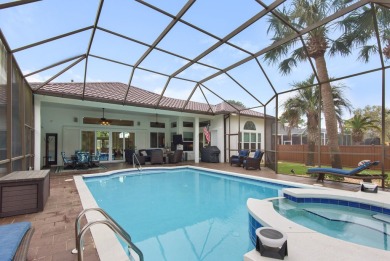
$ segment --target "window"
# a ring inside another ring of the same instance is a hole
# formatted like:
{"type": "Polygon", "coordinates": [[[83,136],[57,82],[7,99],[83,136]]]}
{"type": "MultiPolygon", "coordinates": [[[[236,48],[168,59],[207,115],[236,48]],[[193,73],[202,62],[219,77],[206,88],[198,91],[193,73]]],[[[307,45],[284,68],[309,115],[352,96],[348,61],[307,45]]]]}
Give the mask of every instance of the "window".
{"type": "Polygon", "coordinates": [[[185,122],[184,120],[183,125],[183,127],[193,128],[194,125],[193,122],[185,122]]]}
{"type": "Polygon", "coordinates": [[[150,135],[150,147],[153,148],[164,148],[165,146],[165,133],[151,132],[150,135]]]}
{"type": "Polygon", "coordinates": [[[155,128],[165,128],[165,123],[161,122],[150,122],[150,127],[155,128]]]}
{"type": "Polygon", "coordinates": [[[248,149],[252,151],[254,151],[257,149],[261,149],[261,133],[257,133],[255,124],[251,121],[247,121],[244,126],[244,130],[247,130],[242,132],[242,136],[241,144],[243,149],[248,149]]]}
{"type": "Polygon", "coordinates": [[[183,132],[183,141],[187,142],[188,141],[193,141],[193,132],[183,132]]]}
{"type": "MultiPolygon", "coordinates": [[[[110,125],[113,126],[125,126],[129,127],[134,126],[134,121],[130,120],[129,120],[110,119],[109,118],[110,125]]],[[[101,118],[84,117],[83,120],[83,124],[91,124],[100,125],[101,119],[101,118]]]]}
{"type": "Polygon", "coordinates": [[[171,124],[171,128],[176,128],[177,126],[177,122],[172,122],[171,124]]]}
{"type": "Polygon", "coordinates": [[[247,121],[244,126],[244,130],[256,130],[256,128],[255,124],[251,121],[247,121]]]}
{"type": "Polygon", "coordinates": [[[81,134],[82,138],[81,139],[81,149],[82,151],[91,153],[91,154],[95,152],[95,131],[82,131],[81,134]]]}
{"type": "Polygon", "coordinates": [[[209,124],[210,126],[210,121],[202,121],[204,122],[200,122],[199,125],[200,128],[207,127],[209,124]]]}

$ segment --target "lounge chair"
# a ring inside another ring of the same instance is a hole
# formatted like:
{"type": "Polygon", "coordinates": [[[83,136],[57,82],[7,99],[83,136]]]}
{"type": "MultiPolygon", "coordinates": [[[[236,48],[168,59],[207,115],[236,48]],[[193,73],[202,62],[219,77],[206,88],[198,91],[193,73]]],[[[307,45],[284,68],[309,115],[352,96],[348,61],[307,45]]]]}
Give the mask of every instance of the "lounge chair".
{"type": "Polygon", "coordinates": [[[31,239],[34,232],[34,228],[32,227],[30,222],[18,222],[13,224],[3,225],[0,226],[0,260],[27,260],[27,256],[29,244],[31,239]]]}
{"type": "Polygon", "coordinates": [[[183,150],[177,150],[173,153],[168,155],[169,163],[177,163],[182,161],[183,150]]]}
{"type": "Polygon", "coordinates": [[[319,174],[317,180],[318,181],[324,181],[324,178],[325,174],[346,177],[356,179],[361,179],[366,182],[370,182],[373,179],[382,179],[388,175],[359,175],[360,172],[366,169],[368,169],[372,166],[375,166],[379,164],[379,161],[366,161],[356,168],[351,170],[347,170],[334,168],[311,168],[307,170],[308,175],[309,174],[319,174]]]}
{"type": "Polygon", "coordinates": [[[240,150],[238,155],[234,155],[230,157],[230,165],[234,164],[238,166],[241,166],[243,162],[243,161],[249,154],[249,150],[243,149],[245,150],[240,150]]]}
{"type": "Polygon", "coordinates": [[[69,167],[73,169],[75,168],[76,164],[75,160],[72,159],[65,156],[65,152],[61,152],[62,157],[64,166],[64,170],[65,168],[69,168],[69,167]]]}
{"type": "Polygon", "coordinates": [[[243,168],[247,169],[246,170],[250,169],[254,169],[257,170],[257,169],[261,170],[260,163],[262,159],[264,152],[263,152],[260,150],[256,150],[255,154],[254,154],[253,158],[251,157],[246,157],[243,161],[243,168]]]}

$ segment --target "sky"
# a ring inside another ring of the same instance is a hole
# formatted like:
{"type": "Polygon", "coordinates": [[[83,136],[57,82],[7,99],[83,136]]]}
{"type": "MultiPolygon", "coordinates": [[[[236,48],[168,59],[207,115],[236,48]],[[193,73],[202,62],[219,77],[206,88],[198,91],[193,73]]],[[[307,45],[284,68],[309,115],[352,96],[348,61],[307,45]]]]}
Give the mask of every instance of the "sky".
{"type": "MultiPolygon", "coordinates": [[[[30,4],[0,10],[0,27],[8,42],[13,50],[45,39],[93,25],[99,3],[97,0],[70,0],[66,1],[54,0],[47,0],[30,4]]],[[[106,0],[97,26],[146,43],[150,45],[173,19],[158,12],[137,1],[125,0],[106,0]]],[[[227,100],[238,100],[250,108],[269,102],[275,94],[256,62],[252,60],[204,83],[212,92],[204,89],[208,102],[215,105],[221,102],[220,96],[227,100]]],[[[263,9],[255,0],[197,0],[181,19],[209,32],[218,38],[223,38],[263,9]]],[[[91,35],[91,29],[77,34],[15,53],[16,60],[24,74],[30,73],[60,61],[86,53],[91,35]]],[[[156,45],[161,49],[178,54],[186,58],[193,59],[219,41],[180,22],[156,45]]],[[[147,49],[146,46],[117,37],[102,30],[97,30],[91,47],[90,54],[132,65],[136,63],[147,49]]],[[[348,87],[345,91],[346,96],[355,108],[362,108],[367,105],[381,105],[381,71],[353,78],[343,79],[342,83],[348,87]]],[[[164,95],[170,97],[181,99],[187,99],[196,83],[217,72],[218,70],[196,63],[176,76],[190,80],[171,79],[164,95]]],[[[272,44],[272,34],[267,34],[268,24],[267,17],[263,17],[228,41],[233,44],[254,53],[272,44]]],[[[88,61],[87,81],[92,82],[114,81],[128,84],[132,68],[96,58],[90,57],[88,61]]],[[[313,72],[309,63],[301,63],[288,75],[281,75],[276,65],[269,65],[261,55],[259,60],[277,92],[281,92],[291,89],[293,84],[306,79],[313,72]]],[[[357,61],[357,52],[347,57],[326,57],[330,77],[340,77],[380,67],[379,55],[373,56],[368,64],[357,61]]],[[[140,67],[170,75],[186,64],[187,60],[154,50],[140,63],[140,67]]],[[[202,64],[223,69],[247,57],[248,53],[224,44],[200,60],[202,64]]],[[[137,69],[132,80],[131,85],[161,94],[169,77],[137,69]]],[[[83,61],[52,81],[61,82],[83,82],[85,62],[83,61]]],[[[184,0],[149,0],[144,2],[154,5],[172,15],[176,15],[185,4],[184,0]]],[[[72,61],[28,77],[29,82],[45,81],[69,65],[72,61]]],[[[191,100],[201,102],[206,102],[198,89],[191,100]]],[[[280,105],[294,93],[279,95],[280,105]]],[[[272,114],[275,110],[275,103],[271,102],[267,109],[267,114],[272,114]]],[[[337,37],[338,31],[332,27],[332,37],[337,37]]],[[[285,6],[290,5],[292,0],[287,0],[285,6]]],[[[266,5],[274,2],[265,0],[266,5]]],[[[352,116],[346,112],[345,118],[352,116]]],[[[263,108],[255,110],[263,112],[263,108]]]]}

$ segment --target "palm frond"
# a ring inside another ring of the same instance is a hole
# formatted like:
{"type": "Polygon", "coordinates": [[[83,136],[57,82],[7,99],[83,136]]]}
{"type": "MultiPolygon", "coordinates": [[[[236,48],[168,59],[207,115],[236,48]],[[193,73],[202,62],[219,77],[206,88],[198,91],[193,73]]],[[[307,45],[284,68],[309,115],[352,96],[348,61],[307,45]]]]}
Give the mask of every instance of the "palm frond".
{"type": "Polygon", "coordinates": [[[376,5],[376,14],[379,27],[384,28],[389,28],[390,20],[390,9],[376,5]]]}
{"type": "Polygon", "coordinates": [[[297,66],[297,62],[295,58],[294,57],[290,57],[288,58],[283,60],[279,65],[279,71],[280,71],[282,75],[286,75],[290,73],[292,71],[292,67],[296,67],[297,66]]]}
{"type": "Polygon", "coordinates": [[[278,62],[281,58],[286,56],[288,52],[289,48],[289,46],[287,45],[281,45],[267,52],[264,56],[264,60],[268,62],[268,64],[274,64],[278,62]]]}
{"type": "Polygon", "coordinates": [[[377,45],[367,45],[362,47],[359,53],[358,60],[365,62],[369,62],[370,56],[377,53],[378,52],[378,48],[377,45]]]}
{"type": "Polygon", "coordinates": [[[307,57],[307,55],[304,47],[302,47],[295,49],[292,53],[292,57],[298,61],[306,61],[307,57]]]}
{"type": "Polygon", "coordinates": [[[331,45],[330,44],[329,52],[330,56],[335,56],[333,55],[339,54],[342,56],[347,56],[351,53],[350,46],[351,43],[347,40],[346,40],[338,39],[340,40],[333,41],[331,45]]]}
{"type": "MultiPolygon", "coordinates": [[[[335,0],[331,3],[330,7],[334,9],[331,9],[335,12],[346,7],[350,4],[356,1],[354,0],[335,0]]],[[[327,0],[323,0],[325,1],[327,0]]]]}

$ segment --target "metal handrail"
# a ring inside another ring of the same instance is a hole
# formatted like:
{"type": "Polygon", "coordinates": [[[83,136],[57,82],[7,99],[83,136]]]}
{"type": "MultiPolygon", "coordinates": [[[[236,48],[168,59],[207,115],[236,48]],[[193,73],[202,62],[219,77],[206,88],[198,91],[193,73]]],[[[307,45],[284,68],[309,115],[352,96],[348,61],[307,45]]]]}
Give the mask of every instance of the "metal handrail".
{"type": "Polygon", "coordinates": [[[142,168],[140,163],[136,155],[136,153],[133,153],[132,157],[133,163],[133,168],[136,168],[136,166],[138,170],[142,171],[142,168]],[[136,165],[135,159],[136,160],[138,164],[136,165]]]}
{"type": "Polygon", "coordinates": [[[130,249],[136,252],[138,256],[140,261],[144,261],[143,254],[139,248],[132,243],[130,235],[113,219],[110,215],[100,208],[90,208],[84,210],[80,213],[76,219],[75,224],[76,249],[73,250],[72,253],[78,253],[78,261],[83,261],[83,253],[84,249],[83,244],[83,238],[86,231],[92,226],[96,224],[103,224],[107,226],[123,239],[128,245],[130,254],[131,255],[130,249]],[[104,220],[98,220],[89,222],[83,227],[80,232],[80,220],[88,211],[96,211],[101,213],[106,219],[104,220]]]}

